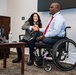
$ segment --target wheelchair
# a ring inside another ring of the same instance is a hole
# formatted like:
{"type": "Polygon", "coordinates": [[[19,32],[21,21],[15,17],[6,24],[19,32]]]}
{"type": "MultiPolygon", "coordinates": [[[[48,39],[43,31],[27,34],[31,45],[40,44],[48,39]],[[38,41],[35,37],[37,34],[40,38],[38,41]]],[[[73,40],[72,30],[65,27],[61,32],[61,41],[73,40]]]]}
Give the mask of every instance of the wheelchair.
{"type": "MultiPolygon", "coordinates": [[[[69,26],[68,25],[65,29],[65,37],[53,37],[53,39],[56,38],[60,40],[55,43],[51,44],[47,44],[40,42],[36,42],[35,45],[35,49],[34,53],[35,55],[34,60],[34,64],[38,67],[42,67],[46,70],[44,71],[50,71],[51,69],[51,63],[52,63],[59,69],[63,71],[69,71],[75,68],[76,64],[76,42],[75,42],[71,39],[70,39],[66,36],[67,34],[67,32],[66,32],[68,28],[72,28],[69,26]],[[42,51],[43,49],[43,53],[42,51]]],[[[21,40],[21,37],[25,35],[19,35],[19,40],[21,40]]],[[[24,45],[27,47],[28,47],[28,45],[24,45]]]]}
{"type": "Polygon", "coordinates": [[[66,35],[68,34],[66,32],[67,28],[72,28],[68,26],[68,27],[65,28],[65,37],[53,37],[58,39],[60,40],[53,44],[46,44],[41,42],[37,43],[36,41],[35,46],[35,50],[34,54],[35,52],[35,57],[34,64],[39,67],[38,63],[39,64],[41,64],[41,65],[46,71],[50,71],[51,69],[51,65],[50,64],[52,63],[59,69],[63,71],[69,71],[75,68],[76,64],[76,44],[73,40],[69,39],[66,35]],[[43,53],[42,50],[42,49],[44,49],[43,53]]]}

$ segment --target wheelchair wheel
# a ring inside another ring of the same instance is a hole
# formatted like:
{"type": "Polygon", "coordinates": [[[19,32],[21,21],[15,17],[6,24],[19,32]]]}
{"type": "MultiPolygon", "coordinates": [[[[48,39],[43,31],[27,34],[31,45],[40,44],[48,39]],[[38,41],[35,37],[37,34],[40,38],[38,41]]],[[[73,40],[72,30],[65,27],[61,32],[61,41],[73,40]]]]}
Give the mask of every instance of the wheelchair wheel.
{"type": "Polygon", "coordinates": [[[63,39],[59,41],[54,45],[53,50],[53,60],[56,66],[60,69],[64,71],[68,71],[73,69],[76,65],[76,44],[73,40],[66,38],[68,39],[63,39]]]}

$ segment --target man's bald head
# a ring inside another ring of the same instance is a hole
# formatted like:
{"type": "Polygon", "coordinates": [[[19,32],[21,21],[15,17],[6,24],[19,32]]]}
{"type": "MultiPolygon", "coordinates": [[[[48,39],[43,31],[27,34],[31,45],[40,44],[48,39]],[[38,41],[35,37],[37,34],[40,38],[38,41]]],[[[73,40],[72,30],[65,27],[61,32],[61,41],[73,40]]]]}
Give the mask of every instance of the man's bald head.
{"type": "Polygon", "coordinates": [[[51,3],[54,4],[56,7],[57,8],[60,10],[60,6],[59,3],[55,2],[56,3],[51,3]]]}
{"type": "Polygon", "coordinates": [[[59,3],[55,2],[50,5],[50,9],[49,9],[51,14],[53,15],[54,14],[59,11],[60,11],[60,7],[59,3]]]}

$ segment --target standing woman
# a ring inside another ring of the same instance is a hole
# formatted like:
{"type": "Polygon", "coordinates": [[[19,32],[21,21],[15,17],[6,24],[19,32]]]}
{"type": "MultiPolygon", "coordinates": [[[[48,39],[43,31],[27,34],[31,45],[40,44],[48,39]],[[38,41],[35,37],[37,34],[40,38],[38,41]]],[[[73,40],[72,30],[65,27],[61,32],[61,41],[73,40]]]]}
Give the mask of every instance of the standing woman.
{"type": "MultiPolygon", "coordinates": [[[[27,31],[25,32],[25,36],[23,38],[20,42],[24,42],[28,43],[27,39],[30,38],[29,36],[32,30],[34,25],[38,25],[39,28],[43,27],[42,26],[41,20],[39,15],[37,14],[39,13],[33,13],[27,21],[26,20],[23,26],[22,25],[22,30],[23,30],[27,31]]],[[[17,48],[17,58],[16,58],[13,60],[12,61],[13,63],[17,63],[21,61],[22,59],[22,53],[21,48],[17,48]]],[[[33,58],[33,51],[30,51],[29,49],[29,54],[31,54],[30,57],[29,61],[30,60],[34,59],[33,58]]]]}

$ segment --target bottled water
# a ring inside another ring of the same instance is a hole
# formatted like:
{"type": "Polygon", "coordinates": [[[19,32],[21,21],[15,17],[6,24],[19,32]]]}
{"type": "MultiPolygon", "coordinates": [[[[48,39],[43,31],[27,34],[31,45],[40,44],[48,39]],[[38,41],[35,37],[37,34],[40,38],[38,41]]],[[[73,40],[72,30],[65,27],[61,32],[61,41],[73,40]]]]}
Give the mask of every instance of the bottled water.
{"type": "Polygon", "coordinates": [[[12,34],[13,33],[9,32],[9,43],[13,42],[12,41],[12,34]]]}

